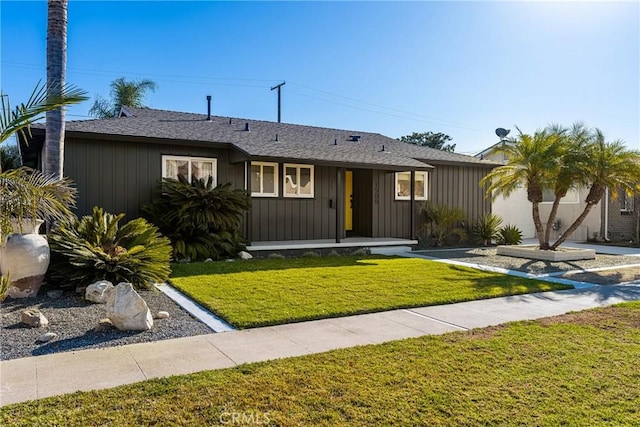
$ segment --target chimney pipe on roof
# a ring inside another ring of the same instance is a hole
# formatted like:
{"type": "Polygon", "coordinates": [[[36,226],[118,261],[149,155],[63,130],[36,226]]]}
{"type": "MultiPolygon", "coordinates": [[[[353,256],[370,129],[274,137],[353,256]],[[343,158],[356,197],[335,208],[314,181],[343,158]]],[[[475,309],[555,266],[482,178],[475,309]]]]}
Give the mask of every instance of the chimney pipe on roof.
{"type": "Polygon", "coordinates": [[[246,131],[250,131],[250,127],[248,121],[247,123],[246,121],[244,130],[246,131]]]}
{"type": "Polygon", "coordinates": [[[206,98],[207,100],[207,121],[211,121],[211,101],[212,97],[209,95],[208,94],[206,98]]]}

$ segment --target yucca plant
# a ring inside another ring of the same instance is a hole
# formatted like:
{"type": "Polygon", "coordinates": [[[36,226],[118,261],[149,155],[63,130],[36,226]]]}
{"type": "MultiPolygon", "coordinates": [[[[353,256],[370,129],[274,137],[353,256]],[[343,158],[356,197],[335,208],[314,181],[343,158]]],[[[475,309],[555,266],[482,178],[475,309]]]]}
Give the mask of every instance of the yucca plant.
{"type": "Polygon", "coordinates": [[[156,227],[140,217],[120,226],[124,214],[115,215],[104,212],[102,208],[94,207],[92,215],[64,223],[52,231],[49,237],[51,252],[50,278],[62,285],[69,285],[78,287],[85,286],[99,280],[107,280],[114,283],[125,282],[131,283],[137,288],[150,288],[154,283],[166,281],[170,272],[171,247],[169,240],[161,235],[156,227]]]}
{"type": "Polygon", "coordinates": [[[473,225],[473,235],[486,246],[498,237],[501,224],[502,224],[502,218],[497,215],[490,213],[486,213],[473,225]]]}
{"type": "Polygon", "coordinates": [[[4,301],[7,295],[9,288],[11,280],[10,279],[10,274],[5,275],[7,276],[1,276],[0,274],[0,302],[4,301]]]}
{"type": "Polygon", "coordinates": [[[496,240],[499,245],[519,245],[522,241],[522,233],[520,229],[513,225],[508,224],[508,225],[501,227],[498,233],[496,240]]]}
{"type": "Polygon", "coordinates": [[[449,207],[445,205],[439,205],[428,201],[422,206],[422,211],[426,217],[426,221],[423,228],[427,233],[429,238],[433,241],[434,246],[439,247],[446,243],[449,238],[456,235],[461,242],[466,240],[466,231],[460,226],[465,220],[465,214],[459,207],[449,207]]]}
{"type": "Polygon", "coordinates": [[[250,199],[246,191],[238,189],[230,190],[230,182],[214,187],[212,178],[204,179],[193,178],[191,184],[184,176],[179,175],[177,180],[168,178],[163,179],[160,183],[158,194],[151,204],[142,207],[143,216],[159,227],[160,231],[172,241],[174,259],[203,260],[207,258],[218,259],[234,257],[245,248],[239,229],[244,212],[250,207],[250,199]]]}

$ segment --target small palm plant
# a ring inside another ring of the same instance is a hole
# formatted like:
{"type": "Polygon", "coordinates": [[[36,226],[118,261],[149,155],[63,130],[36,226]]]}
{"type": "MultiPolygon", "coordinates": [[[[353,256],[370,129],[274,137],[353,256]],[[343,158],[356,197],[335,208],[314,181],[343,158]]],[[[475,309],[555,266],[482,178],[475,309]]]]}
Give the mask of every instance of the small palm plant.
{"type": "Polygon", "coordinates": [[[465,214],[459,207],[449,207],[445,205],[439,205],[428,201],[422,206],[422,211],[426,217],[426,221],[423,228],[427,233],[429,238],[431,238],[434,246],[439,247],[445,244],[448,239],[455,236],[461,241],[466,240],[466,231],[460,226],[465,220],[465,214]]]}
{"type": "Polygon", "coordinates": [[[0,173],[0,236],[12,232],[15,223],[18,227],[20,232],[24,220],[34,220],[38,219],[51,221],[56,220],[64,220],[73,217],[71,209],[75,205],[76,191],[71,180],[67,178],[57,179],[32,169],[24,167],[0,173]]]}
{"type": "Polygon", "coordinates": [[[142,211],[144,216],[159,227],[160,231],[172,241],[174,259],[203,260],[207,258],[218,259],[234,257],[245,248],[239,229],[244,212],[250,207],[250,199],[246,191],[238,189],[230,190],[230,182],[214,187],[211,176],[206,180],[193,177],[192,184],[183,176],[179,174],[178,179],[163,179],[160,184],[159,195],[148,205],[143,206],[142,211]]]}
{"type": "Polygon", "coordinates": [[[125,282],[131,283],[137,288],[150,288],[152,284],[165,281],[170,273],[169,265],[171,253],[170,241],[161,235],[156,227],[140,217],[120,226],[124,214],[115,215],[104,212],[102,208],[95,207],[91,216],[86,216],[79,220],[71,221],[62,224],[50,234],[49,239],[51,250],[51,262],[50,273],[51,279],[63,285],[69,285],[78,287],[85,286],[99,280],[107,280],[114,283],[125,282]]]}

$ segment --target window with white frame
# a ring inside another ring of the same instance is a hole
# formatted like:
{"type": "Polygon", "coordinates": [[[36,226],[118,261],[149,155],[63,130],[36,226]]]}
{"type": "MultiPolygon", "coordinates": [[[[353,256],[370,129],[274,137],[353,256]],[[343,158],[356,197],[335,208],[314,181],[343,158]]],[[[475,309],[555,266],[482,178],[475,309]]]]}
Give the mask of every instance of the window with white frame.
{"type": "Polygon", "coordinates": [[[191,183],[193,176],[197,179],[213,177],[213,186],[217,186],[217,159],[211,158],[190,157],[178,156],[162,156],[162,177],[177,179],[178,175],[182,175],[191,183]]]}
{"type": "MultiPolygon", "coordinates": [[[[411,186],[411,172],[399,172],[395,174],[395,200],[410,200],[411,186]]],[[[428,192],[427,190],[428,186],[428,173],[421,171],[415,171],[415,200],[427,200],[428,192]]]]}
{"type": "MultiPolygon", "coordinates": [[[[565,196],[560,200],[560,204],[579,204],[579,190],[574,188],[571,189],[569,189],[565,196]]],[[[555,199],[555,195],[553,190],[549,189],[543,189],[543,199],[542,203],[553,203],[555,199]]]]}
{"type": "Polygon", "coordinates": [[[632,194],[631,196],[626,193],[627,192],[623,190],[621,191],[620,192],[620,211],[623,213],[632,213],[634,210],[634,197],[632,194]]]}
{"type": "Polygon", "coordinates": [[[310,165],[288,164],[284,164],[284,197],[295,197],[314,198],[314,166],[310,165]]]}
{"type": "Polygon", "coordinates": [[[252,196],[265,197],[278,197],[278,163],[260,162],[251,162],[251,192],[252,196]]]}

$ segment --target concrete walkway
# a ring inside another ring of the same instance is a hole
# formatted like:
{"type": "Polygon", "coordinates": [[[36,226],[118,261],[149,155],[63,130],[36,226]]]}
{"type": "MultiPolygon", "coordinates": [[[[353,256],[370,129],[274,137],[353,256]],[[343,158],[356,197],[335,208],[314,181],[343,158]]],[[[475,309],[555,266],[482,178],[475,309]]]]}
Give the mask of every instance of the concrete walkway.
{"type": "Polygon", "coordinates": [[[31,357],[0,362],[0,406],[20,402],[73,392],[108,388],[154,378],[236,366],[245,363],[312,354],[337,349],[414,337],[466,330],[520,320],[534,319],[640,299],[640,286],[628,285],[616,285],[531,294],[420,308],[396,310],[386,312],[213,334],[94,350],[86,350],[31,357]]]}

